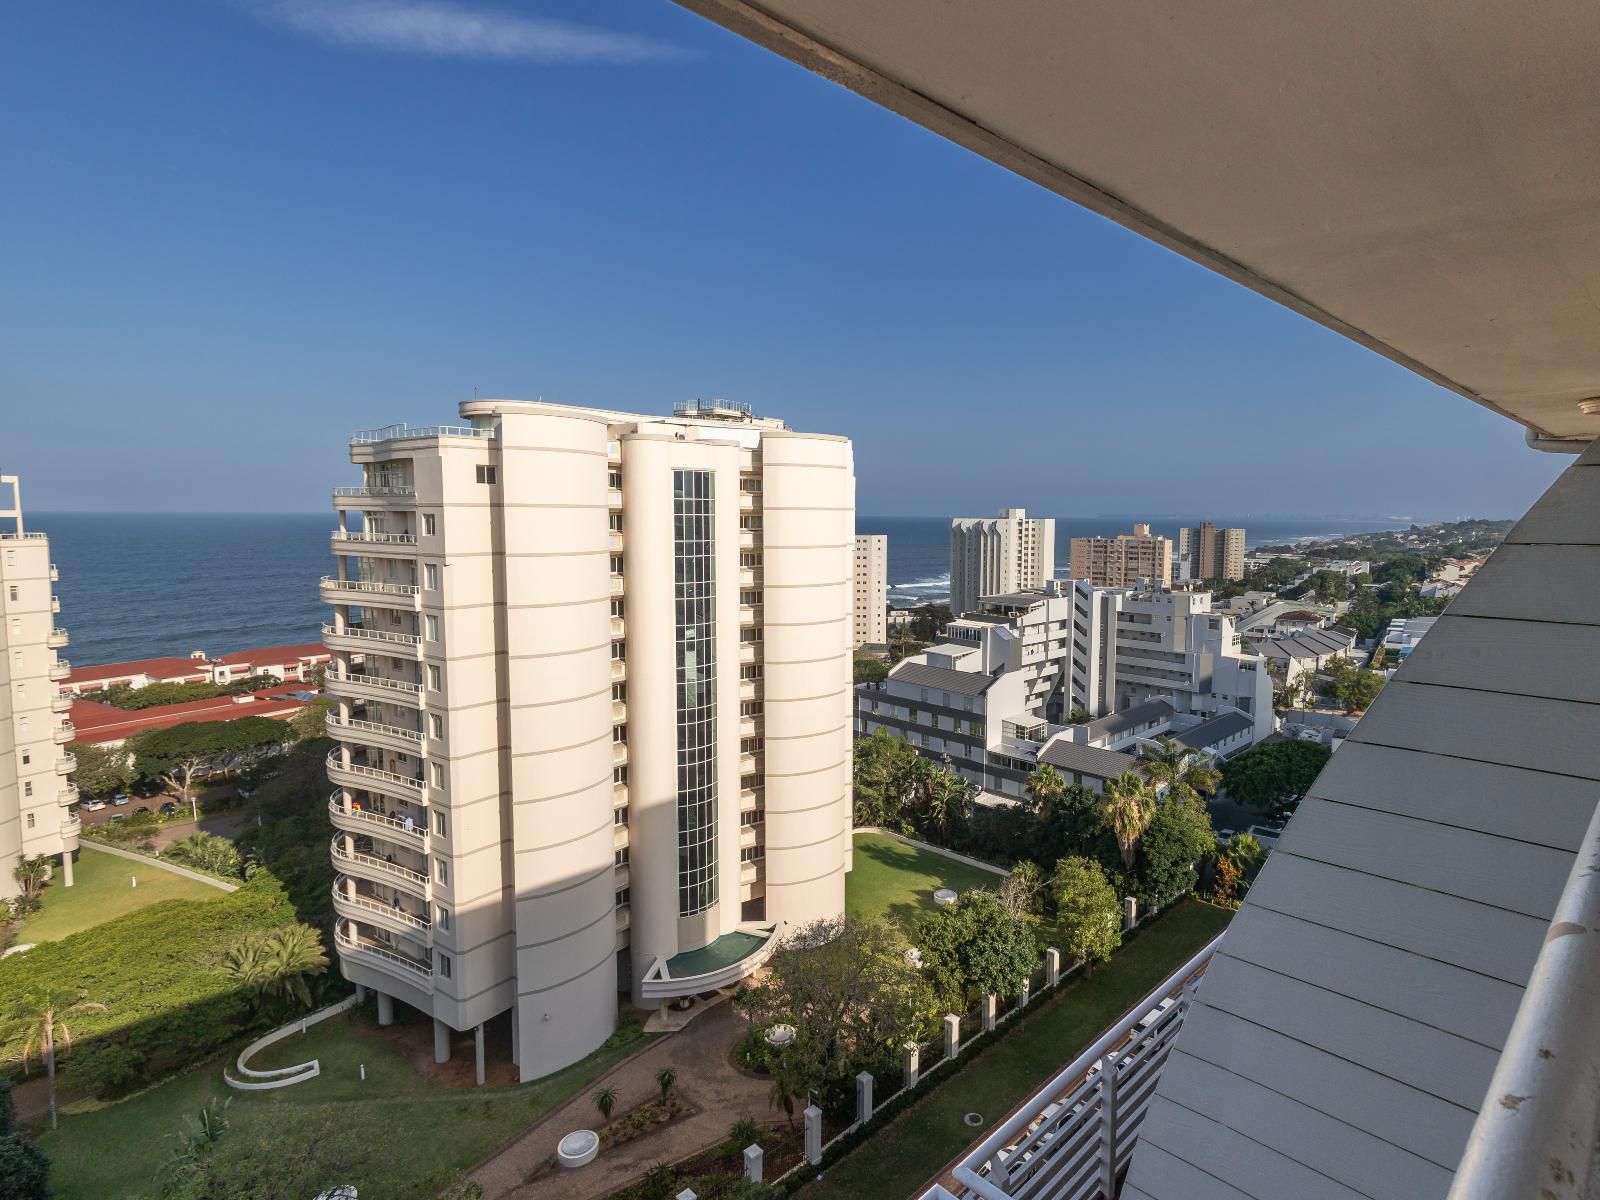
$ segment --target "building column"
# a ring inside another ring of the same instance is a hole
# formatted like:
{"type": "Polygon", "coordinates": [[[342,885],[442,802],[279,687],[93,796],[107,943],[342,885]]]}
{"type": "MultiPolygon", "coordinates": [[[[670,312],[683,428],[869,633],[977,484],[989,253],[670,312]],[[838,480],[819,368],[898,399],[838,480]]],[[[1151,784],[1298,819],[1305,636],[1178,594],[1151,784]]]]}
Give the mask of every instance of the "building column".
{"type": "Polygon", "coordinates": [[[73,886],[74,881],[73,870],[73,855],[71,851],[65,851],[62,855],[62,865],[64,886],[69,888],[73,886]]]}
{"type": "Polygon", "coordinates": [[[451,1054],[451,1031],[449,1026],[439,1018],[434,1018],[433,1023],[434,1047],[434,1062],[441,1064],[449,1061],[451,1054]]]}
{"type": "Polygon", "coordinates": [[[510,1012],[511,1024],[511,1034],[512,1046],[511,1055],[513,1065],[520,1067],[521,1059],[520,1032],[520,1023],[517,1009],[514,1005],[510,1012]]]}
{"type": "Polygon", "coordinates": [[[486,1081],[485,1040],[485,1029],[484,1024],[480,1022],[475,1028],[475,1071],[476,1085],[482,1087],[486,1081]]]}
{"type": "Polygon", "coordinates": [[[385,1027],[393,1024],[394,1019],[393,1008],[393,999],[390,995],[376,990],[378,1023],[380,1027],[385,1027]]]}

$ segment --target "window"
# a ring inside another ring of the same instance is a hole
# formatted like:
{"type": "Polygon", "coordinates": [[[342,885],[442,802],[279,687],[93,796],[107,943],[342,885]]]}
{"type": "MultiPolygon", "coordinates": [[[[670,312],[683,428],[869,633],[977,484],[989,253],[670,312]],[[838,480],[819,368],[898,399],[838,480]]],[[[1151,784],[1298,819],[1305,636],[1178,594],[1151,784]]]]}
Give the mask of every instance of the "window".
{"type": "Polygon", "coordinates": [[[18,602],[18,586],[14,584],[9,586],[9,598],[11,602],[18,602]]]}
{"type": "Polygon", "coordinates": [[[756,862],[764,858],[764,847],[758,846],[745,847],[741,849],[740,858],[742,863],[756,862]]]}
{"type": "Polygon", "coordinates": [[[756,809],[744,811],[741,815],[741,827],[751,827],[760,824],[764,821],[764,809],[756,809]]]}
{"type": "Polygon", "coordinates": [[[608,489],[620,491],[622,487],[622,473],[616,470],[608,471],[608,489]]]}
{"type": "Polygon", "coordinates": [[[625,659],[626,653],[626,645],[625,641],[613,641],[611,644],[611,659],[619,661],[625,659]]]}
{"type": "Polygon", "coordinates": [[[746,568],[754,568],[762,566],[762,554],[759,552],[742,552],[739,557],[740,566],[746,568]]]}
{"type": "Polygon", "coordinates": [[[444,733],[444,729],[442,717],[438,714],[430,713],[429,715],[430,735],[435,738],[442,738],[444,733]]]}
{"type": "Polygon", "coordinates": [[[430,689],[436,691],[442,689],[442,672],[440,666],[433,664],[429,664],[427,669],[428,675],[428,685],[430,689]]]}
{"type": "Polygon", "coordinates": [[[619,575],[623,574],[624,557],[620,554],[612,554],[610,557],[610,572],[614,575],[619,575]]]}
{"type": "Polygon", "coordinates": [[[445,907],[441,905],[436,907],[436,924],[439,929],[446,931],[450,930],[450,911],[445,907]]]}
{"type": "Polygon", "coordinates": [[[740,703],[740,715],[754,717],[763,715],[764,702],[758,701],[746,701],[740,703]]]}
{"type": "Polygon", "coordinates": [[[764,740],[761,736],[741,737],[740,748],[741,754],[753,754],[762,752],[764,748],[764,740]]]}
{"type": "Polygon", "coordinates": [[[426,625],[426,636],[428,641],[437,642],[440,636],[440,621],[438,616],[433,614],[428,614],[425,619],[426,625]]]}
{"type": "Polygon", "coordinates": [[[438,569],[437,564],[429,563],[424,565],[424,576],[426,589],[435,590],[438,588],[438,569]]]}
{"type": "Polygon", "coordinates": [[[613,701],[622,702],[626,701],[626,683],[620,682],[612,684],[611,694],[613,701]]]}
{"type": "Polygon", "coordinates": [[[626,827],[628,824],[628,809],[625,805],[614,809],[614,826],[621,827],[626,827]]]}
{"type": "Polygon", "coordinates": [[[450,957],[446,954],[442,952],[436,952],[437,968],[441,977],[447,979],[451,978],[452,966],[450,957]]]}
{"type": "Polygon", "coordinates": [[[676,469],[673,473],[674,635],[676,667],[676,733],[678,865],[678,916],[692,916],[711,908],[719,899],[717,864],[717,640],[716,617],[715,480],[712,471],[676,469]]]}
{"type": "Polygon", "coordinates": [[[621,512],[611,512],[609,515],[609,526],[611,531],[619,533],[623,531],[623,518],[621,512]]]}
{"type": "Polygon", "coordinates": [[[434,833],[440,836],[447,836],[447,822],[446,813],[436,810],[433,813],[433,823],[434,833]]]}
{"type": "Polygon", "coordinates": [[[757,774],[748,774],[741,777],[741,789],[744,791],[752,791],[760,786],[761,777],[757,774]]]}
{"type": "Polygon", "coordinates": [[[431,780],[434,787],[444,787],[444,770],[441,763],[435,762],[431,762],[431,780]]]}
{"type": "Polygon", "coordinates": [[[741,643],[746,644],[756,643],[763,640],[763,630],[758,627],[747,627],[740,630],[740,639],[741,643]]]}
{"type": "Polygon", "coordinates": [[[614,862],[616,866],[620,866],[627,865],[629,861],[629,847],[625,846],[614,851],[614,862]]]}
{"type": "Polygon", "coordinates": [[[614,743],[622,743],[626,741],[627,737],[627,726],[625,722],[614,726],[612,730],[614,743]]]}
{"type": "Polygon", "coordinates": [[[625,612],[624,605],[624,601],[620,598],[613,598],[610,602],[610,615],[615,618],[622,618],[625,612]]]}
{"type": "Polygon", "coordinates": [[[25,797],[31,797],[33,794],[33,783],[30,781],[25,781],[23,785],[23,793],[25,797]]]}
{"type": "Polygon", "coordinates": [[[614,767],[613,776],[613,780],[614,784],[625,786],[628,782],[627,765],[614,767]]]}
{"type": "Polygon", "coordinates": [[[631,888],[623,888],[615,892],[615,907],[619,909],[624,908],[629,906],[631,897],[631,888]]]}
{"type": "Polygon", "coordinates": [[[476,479],[479,484],[494,485],[497,481],[497,467],[479,464],[476,468],[476,479]]]}
{"type": "Polygon", "coordinates": [[[27,828],[31,829],[35,827],[35,813],[28,813],[26,816],[26,824],[27,828]]]}
{"type": "Polygon", "coordinates": [[[449,869],[447,860],[439,858],[434,858],[435,878],[441,885],[449,886],[449,869]]]}
{"type": "Polygon", "coordinates": [[[31,763],[31,751],[23,751],[21,757],[21,763],[24,767],[31,763]]]}

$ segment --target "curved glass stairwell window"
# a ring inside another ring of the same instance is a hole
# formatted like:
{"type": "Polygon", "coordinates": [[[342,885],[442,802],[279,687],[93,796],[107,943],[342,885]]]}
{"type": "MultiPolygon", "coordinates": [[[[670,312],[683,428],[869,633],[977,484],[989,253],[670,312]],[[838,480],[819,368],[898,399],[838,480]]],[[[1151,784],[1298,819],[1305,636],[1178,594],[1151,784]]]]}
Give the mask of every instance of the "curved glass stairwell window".
{"type": "Polygon", "coordinates": [[[680,916],[692,916],[717,903],[716,828],[717,815],[715,565],[714,538],[714,481],[710,472],[674,470],[674,512],[677,796],[680,916]]]}

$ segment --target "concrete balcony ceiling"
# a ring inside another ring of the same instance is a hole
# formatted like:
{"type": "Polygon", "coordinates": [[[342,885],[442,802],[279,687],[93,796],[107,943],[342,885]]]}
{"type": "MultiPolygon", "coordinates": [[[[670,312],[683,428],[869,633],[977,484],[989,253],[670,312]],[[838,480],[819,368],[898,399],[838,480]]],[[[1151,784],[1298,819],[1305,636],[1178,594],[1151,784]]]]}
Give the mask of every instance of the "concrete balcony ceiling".
{"type": "Polygon", "coordinates": [[[1223,7],[1167,1],[1138,5],[1016,0],[1003,4],[928,4],[921,0],[678,0],[682,4],[1053,191],[1343,334],[1542,435],[1590,440],[1600,434],[1600,413],[1585,414],[1578,402],[1600,394],[1600,137],[1600,6],[1578,0],[1543,0],[1530,6],[1389,4],[1378,0],[1223,7]]]}

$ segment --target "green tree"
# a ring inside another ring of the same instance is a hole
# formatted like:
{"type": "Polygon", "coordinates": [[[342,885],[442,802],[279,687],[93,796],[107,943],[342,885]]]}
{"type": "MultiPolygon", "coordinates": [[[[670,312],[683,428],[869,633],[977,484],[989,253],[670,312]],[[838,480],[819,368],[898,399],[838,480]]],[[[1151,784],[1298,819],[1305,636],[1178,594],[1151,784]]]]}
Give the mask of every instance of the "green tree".
{"type": "Polygon", "coordinates": [[[297,738],[301,740],[311,740],[324,738],[327,715],[335,708],[334,702],[326,696],[319,696],[291,717],[288,723],[297,738]]]}
{"type": "Polygon", "coordinates": [[[129,753],[124,747],[108,747],[93,743],[75,743],[67,748],[77,761],[71,777],[82,793],[94,796],[110,795],[125,789],[135,776],[129,753]]]}
{"type": "Polygon", "coordinates": [[[1158,806],[1140,842],[1137,877],[1140,894],[1147,907],[1159,908],[1194,888],[1198,878],[1196,867],[1201,859],[1215,850],[1216,834],[1204,804],[1181,798],[1172,798],[1158,806]]]}
{"type": "Polygon", "coordinates": [[[312,999],[307,979],[325,973],[328,963],[317,930],[295,923],[264,934],[249,934],[230,947],[223,957],[223,970],[251,993],[258,1005],[274,997],[291,1006],[311,1007],[312,999]]]}
{"type": "Polygon", "coordinates": [[[1084,857],[1068,857],[1059,862],[1051,882],[1051,892],[1056,909],[1063,950],[1070,960],[1086,963],[1086,973],[1092,971],[1094,963],[1108,960],[1121,943],[1120,904],[1115,890],[1099,864],[1084,857]]]}
{"type": "Polygon", "coordinates": [[[894,1068],[907,1041],[921,1041],[932,1032],[935,1001],[927,981],[907,957],[910,944],[898,927],[878,918],[812,921],[792,931],[769,958],[764,978],[741,989],[734,1002],[758,1031],[782,1022],[795,1027],[795,1037],[772,1058],[775,1098],[792,1115],[793,1099],[811,1093],[839,1100],[849,1095],[854,1075],[863,1069],[877,1073],[894,1068]]]}
{"type": "Polygon", "coordinates": [[[1224,788],[1230,799],[1273,816],[1279,816],[1292,807],[1291,797],[1304,796],[1331,755],[1330,748],[1319,743],[1299,741],[1264,742],[1226,761],[1222,771],[1224,788]]]}
{"type": "Polygon", "coordinates": [[[1102,800],[1102,808],[1106,821],[1116,836],[1119,851],[1126,869],[1132,872],[1142,836],[1150,824],[1155,812],[1156,802],[1144,777],[1131,769],[1106,782],[1102,800]]]}
{"type": "Polygon", "coordinates": [[[918,798],[916,803],[917,823],[921,832],[932,839],[946,843],[952,840],[955,830],[970,817],[977,787],[947,767],[936,767],[918,756],[923,768],[916,772],[918,798]]]}
{"type": "Polygon", "coordinates": [[[1328,677],[1330,694],[1350,712],[1364,711],[1376,698],[1386,680],[1381,674],[1356,667],[1348,658],[1338,657],[1331,660],[1324,669],[1324,674],[1328,677]]]}
{"type": "Polygon", "coordinates": [[[1077,704],[1072,707],[1068,716],[1068,724],[1085,724],[1093,719],[1090,710],[1082,704],[1077,704]]]}
{"type": "Polygon", "coordinates": [[[855,742],[853,756],[853,772],[855,821],[856,825],[878,825],[898,821],[901,813],[913,800],[919,778],[929,765],[906,740],[881,728],[855,742]]]}
{"type": "Polygon", "coordinates": [[[996,894],[980,889],[965,893],[956,904],[943,906],[924,917],[918,925],[914,938],[921,954],[925,975],[945,1008],[963,1010],[978,997],[991,994],[1008,996],[1018,994],[1039,959],[1034,934],[1035,920],[1011,914],[996,894]]]}
{"type": "Polygon", "coordinates": [[[1166,786],[1168,796],[1197,801],[1206,796],[1214,795],[1221,780],[1220,772],[1213,768],[1207,759],[1191,751],[1173,738],[1163,737],[1157,740],[1154,750],[1148,743],[1141,747],[1141,756],[1145,759],[1144,770],[1153,784],[1166,786]]]}
{"type": "Polygon", "coordinates": [[[1013,917],[1028,917],[1036,914],[1040,894],[1044,886],[1041,871],[1037,864],[1031,861],[1025,860],[1016,863],[1000,887],[998,894],[1002,904],[1013,917]]]}
{"type": "Polygon", "coordinates": [[[1226,851],[1226,857],[1232,861],[1242,874],[1249,876],[1259,869],[1266,857],[1266,850],[1255,836],[1248,833],[1236,833],[1229,841],[1226,851]]]}
{"type": "Polygon", "coordinates": [[[857,684],[881,682],[888,677],[889,665],[880,659],[869,656],[856,656],[853,661],[853,681],[857,684]]]}
{"type": "Polygon", "coordinates": [[[1030,801],[1029,809],[1037,813],[1047,815],[1052,804],[1064,794],[1067,786],[1066,780],[1054,766],[1046,763],[1035,767],[1026,781],[1025,789],[1030,801]]]}
{"type": "Polygon", "coordinates": [[[47,1072],[51,1129],[57,1128],[56,1077],[57,1048],[63,1053],[71,1049],[72,1034],[65,1018],[81,1013],[108,1011],[105,1005],[84,1000],[82,991],[75,994],[63,993],[48,996],[36,993],[26,1001],[20,1010],[12,1014],[13,1020],[23,1027],[22,1065],[25,1072],[29,1069],[32,1059],[39,1056],[45,1064],[47,1072]]]}
{"type": "Polygon", "coordinates": [[[0,1200],[50,1200],[48,1159],[17,1125],[10,1080],[0,1080],[0,1200]]]}
{"type": "Polygon", "coordinates": [[[19,857],[17,864],[13,870],[13,876],[21,890],[22,899],[26,907],[31,909],[38,906],[50,876],[50,861],[45,855],[36,855],[31,857],[19,857]]]}
{"type": "Polygon", "coordinates": [[[234,843],[225,837],[197,831],[173,843],[165,852],[167,857],[215,874],[239,878],[243,876],[240,853],[234,843]]]}
{"type": "Polygon", "coordinates": [[[194,796],[196,779],[203,773],[234,770],[271,748],[280,747],[293,739],[293,732],[285,723],[264,717],[246,717],[232,721],[191,722],[144,732],[127,739],[138,775],[159,782],[183,801],[191,804],[194,816],[198,817],[194,796]]]}

